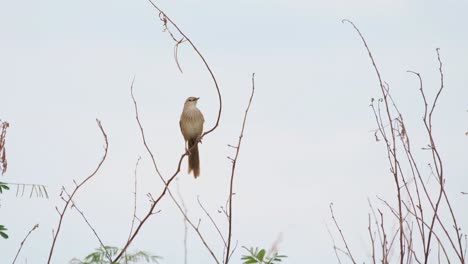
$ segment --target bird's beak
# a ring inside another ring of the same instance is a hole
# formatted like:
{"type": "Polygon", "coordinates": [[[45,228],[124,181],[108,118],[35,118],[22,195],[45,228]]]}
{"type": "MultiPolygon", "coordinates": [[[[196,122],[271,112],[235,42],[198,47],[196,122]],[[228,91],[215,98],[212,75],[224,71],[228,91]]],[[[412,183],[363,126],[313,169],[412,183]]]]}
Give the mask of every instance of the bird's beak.
{"type": "Polygon", "coordinates": [[[197,97],[196,100],[198,101],[200,98],[201,97],[197,97]]]}

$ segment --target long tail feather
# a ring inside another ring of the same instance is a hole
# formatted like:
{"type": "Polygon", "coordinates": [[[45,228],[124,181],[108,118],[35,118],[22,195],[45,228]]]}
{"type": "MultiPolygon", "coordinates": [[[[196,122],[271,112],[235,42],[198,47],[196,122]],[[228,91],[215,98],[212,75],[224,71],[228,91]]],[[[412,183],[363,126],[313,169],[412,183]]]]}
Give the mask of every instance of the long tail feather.
{"type": "Polygon", "coordinates": [[[200,163],[199,156],[198,145],[195,140],[189,139],[188,142],[188,147],[190,151],[190,154],[188,160],[189,161],[188,168],[188,173],[193,172],[194,177],[196,178],[199,176],[200,172],[200,163]]]}

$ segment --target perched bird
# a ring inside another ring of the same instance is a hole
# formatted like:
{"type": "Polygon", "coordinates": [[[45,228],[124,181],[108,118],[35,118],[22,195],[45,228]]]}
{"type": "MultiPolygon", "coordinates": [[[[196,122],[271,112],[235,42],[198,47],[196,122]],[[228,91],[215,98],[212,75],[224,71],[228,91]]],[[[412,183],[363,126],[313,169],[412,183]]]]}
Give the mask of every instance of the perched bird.
{"type": "Polygon", "coordinates": [[[196,179],[200,175],[200,163],[198,147],[198,142],[197,142],[203,131],[204,118],[202,113],[196,106],[199,98],[195,97],[190,97],[186,99],[179,123],[182,134],[185,140],[186,148],[189,152],[188,165],[188,171],[189,175],[193,170],[193,174],[196,179]]]}

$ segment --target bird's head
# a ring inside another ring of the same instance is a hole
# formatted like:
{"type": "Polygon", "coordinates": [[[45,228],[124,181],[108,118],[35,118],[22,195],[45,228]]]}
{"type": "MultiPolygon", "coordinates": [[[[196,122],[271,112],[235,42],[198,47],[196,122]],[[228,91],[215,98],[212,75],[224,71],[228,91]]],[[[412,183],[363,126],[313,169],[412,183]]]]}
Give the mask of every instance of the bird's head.
{"type": "Polygon", "coordinates": [[[185,102],[185,106],[196,106],[197,102],[199,99],[199,97],[188,97],[185,102]]]}

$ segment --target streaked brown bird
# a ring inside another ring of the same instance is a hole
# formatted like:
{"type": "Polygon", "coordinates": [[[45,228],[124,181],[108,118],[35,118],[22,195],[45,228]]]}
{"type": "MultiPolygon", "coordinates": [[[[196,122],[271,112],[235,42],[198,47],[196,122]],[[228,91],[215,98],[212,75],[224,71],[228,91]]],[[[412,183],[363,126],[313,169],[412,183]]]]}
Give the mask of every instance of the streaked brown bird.
{"type": "Polygon", "coordinates": [[[186,150],[189,150],[188,167],[188,171],[189,175],[193,170],[193,174],[196,179],[200,173],[200,162],[198,146],[198,139],[201,135],[203,131],[204,118],[202,113],[196,106],[199,99],[198,97],[188,97],[185,102],[183,110],[179,122],[181,131],[185,140],[185,144],[186,150]]]}

